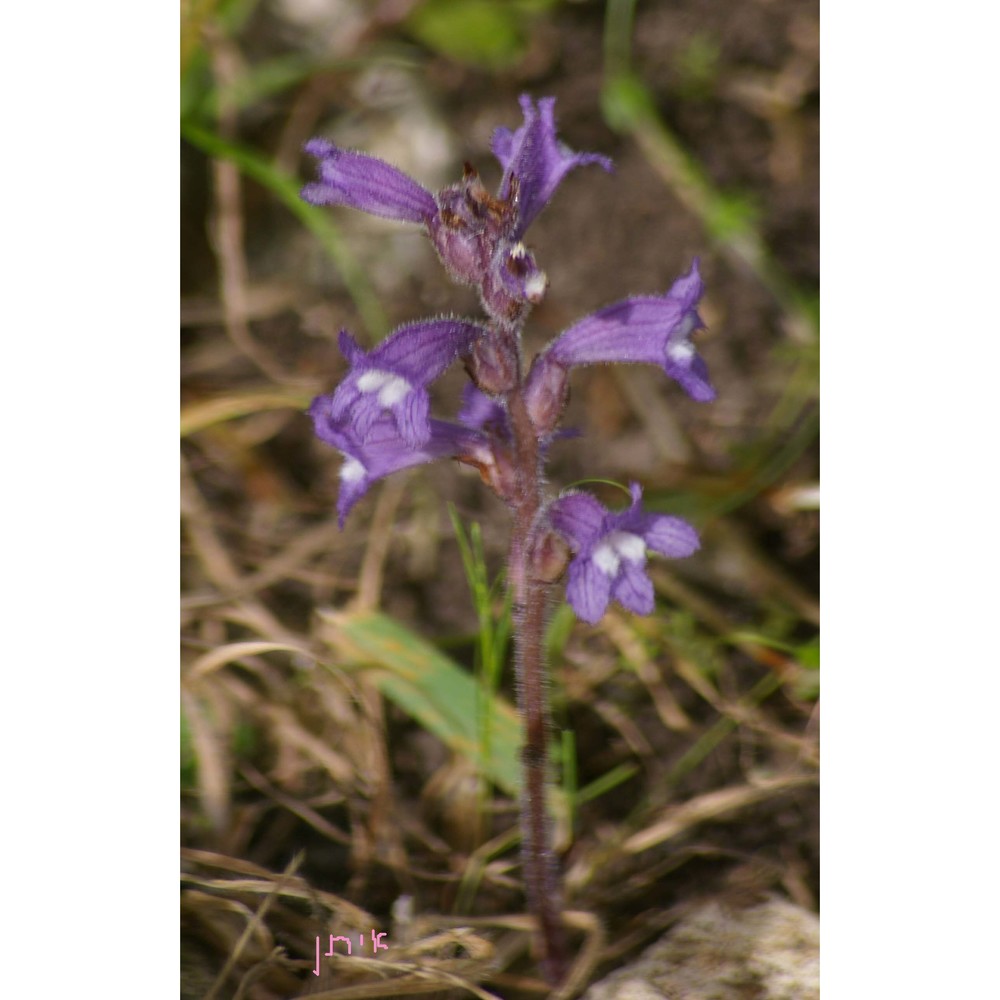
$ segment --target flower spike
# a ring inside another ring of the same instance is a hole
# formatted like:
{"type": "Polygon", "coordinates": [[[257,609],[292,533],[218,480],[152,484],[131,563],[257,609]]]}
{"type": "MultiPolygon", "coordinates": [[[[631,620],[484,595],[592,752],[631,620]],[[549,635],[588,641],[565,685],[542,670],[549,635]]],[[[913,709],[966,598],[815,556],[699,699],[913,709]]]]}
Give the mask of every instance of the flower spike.
{"type": "Polygon", "coordinates": [[[447,457],[473,467],[513,514],[506,579],[513,615],[512,634],[519,708],[523,718],[521,846],[527,905],[539,928],[541,970],[554,987],[569,969],[559,881],[546,802],[549,715],[545,697],[546,611],[551,586],[567,573],[566,599],[582,621],[597,624],[613,600],[638,615],[653,612],[656,596],[645,566],[650,551],[678,559],[699,548],[696,530],[681,518],[643,511],[639,484],[630,485],[631,504],[611,511],[588,493],[570,490],[553,499],[544,476],[551,443],[575,432],[560,430],[573,366],[615,361],[656,364],[698,401],[716,395],[691,337],[703,324],[697,309],[703,290],[697,262],[664,295],[630,298],[585,317],[560,334],[528,366],[522,334],[529,309],[543,299],[549,282],[524,237],[569,172],[587,164],[613,169],[603,154],[573,152],[557,138],[554,98],[520,97],[523,122],[517,129],[497,128],[490,145],[503,170],[499,189],[490,192],[469,163],[458,182],[432,193],[385,161],[313,138],[304,148],[318,160],[318,178],[301,195],[314,204],[344,205],[396,220],[421,224],[451,279],[475,288],[487,318],[481,323],[441,318],[404,325],[371,350],[364,350],[344,329],[339,340],[350,369],[334,392],[315,398],[310,411],[318,437],[343,453],[337,509],[340,524],[373,483],[391,473],[447,457]],[[460,357],[469,379],[455,423],[431,419],[428,386],[460,357]]]}

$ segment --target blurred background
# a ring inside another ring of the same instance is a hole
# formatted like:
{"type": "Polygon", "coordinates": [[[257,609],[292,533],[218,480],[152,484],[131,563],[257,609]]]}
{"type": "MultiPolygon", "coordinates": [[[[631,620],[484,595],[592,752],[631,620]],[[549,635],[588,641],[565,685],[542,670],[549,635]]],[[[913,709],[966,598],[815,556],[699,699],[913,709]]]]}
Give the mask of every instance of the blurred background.
{"type": "MultiPolygon", "coordinates": [[[[314,438],[306,407],[345,374],[335,338],[342,327],[370,346],[400,323],[446,312],[478,316],[474,294],[449,282],[421,231],[343,209],[314,209],[297,198],[314,165],[300,149],[315,134],[388,159],[433,191],[458,179],[469,160],[492,188],[501,175],[488,147],[493,128],[521,124],[517,95],[555,96],[560,137],[573,149],[609,154],[616,171],[574,171],[527,235],[551,288],[528,322],[528,356],[580,316],[631,294],[663,293],[697,255],[706,287],[699,344],[719,397],[698,405],[651,367],[576,370],[568,422],[583,435],[552,446],[548,474],[555,490],[587,478],[642,483],[650,508],[687,516],[700,531],[704,548],[691,560],[651,562],[658,605],[649,619],[611,611],[596,628],[577,623],[558,595],[548,633],[554,726],[552,803],[582,985],[622,966],[675,922],[692,900],[716,899],[736,908],[771,894],[818,909],[818,4],[809,0],[579,0],[188,0],[182,3],[182,989],[187,997],[390,997],[421,993],[515,997],[544,995],[525,915],[517,848],[517,743],[502,576],[508,513],[469,469],[438,462],[377,483],[339,532],[334,511],[340,458],[314,438]],[[352,956],[315,958],[316,935],[352,937],[352,956]],[[392,950],[373,951],[373,929],[392,950]]],[[[434,387],[435,414],[451,418],[465,376],[454,370],[434,387]]],[[[615,486],[592,486],[610,506],[626,500],[615,486]]]]}

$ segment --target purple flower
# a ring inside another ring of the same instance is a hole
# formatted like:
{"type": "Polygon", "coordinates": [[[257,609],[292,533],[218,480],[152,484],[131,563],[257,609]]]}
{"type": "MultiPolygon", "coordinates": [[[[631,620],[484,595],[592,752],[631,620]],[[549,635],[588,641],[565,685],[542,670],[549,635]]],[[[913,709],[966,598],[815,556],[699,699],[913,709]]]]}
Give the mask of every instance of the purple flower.
{"type": "Polygon", "coordinates": [[[514,323],[522,317],[528,304],[540,302],[547,286],[546,276],[520,238],[551,197],[565,175],[575,167],[595,163],[610,171],[612,161],[598,154],[574,153],[557,140],[554,119],[554,98],[541,98],[536,109],[528,95],[519,98],[525,121],[515,132],[499,127],[493,136],[492,149],[504,170],[499,197],[488,193],[474,170],[467,166],[462,182],[445,188],[435,195],[391,165],[373,156],[340,149],[323,138],[311,139],[304,150],[319,160],[319,180],[302,188],[302,198],[316,205],[341,204],[393,219],[424,224],[443,264],[457,282],[478,286],[484,308],[495,319],[514,323]]]}
{"type": "Polygon", "coordinates": [[[451,456],[476,464],[487,464],[492,460],[489,448],[481,436],[464,427],[439,420],[430,420],[429,437],[418,447],[410,446],[401,438],[392,419],[383,418],[372,426],[363,441],[352,426],[346,426],[332,413],[332,396],[326,395],[315,398],[310,409],[317,436],[341,452],[345,459],[340,470],[341,486],[337,500],[338,522],[342,529],[349,512],[374,482],[397,471],[451,456]]]}
{"type": "Polygon", "coordinates": [[[591,624],[599,622],[612,598],[634,614],[650,614],[654,606],[653,586],[645,571],[647,548],[674,559],[691,555],[701,545],[692,525],[675,516],[644,513],[641,508],[641,487],[634,482],[630,487],[632,505],[623,511],[609,511],[592,496],[581,492],[566,492],[551,505],[549,513],[551,524],[566,540],[575,553],[568,572],[567,598],[579,618],[591,624]]]}
{"type": "Polygon", "coordinates": [[[300,193],[304,200],[315,205],[345,205],[391,219],[429,224],[437,212],[437,205],[432,194],[408,176],[382,160],[365,154],[340,149],[324,138],[314,138],[305,144],[305,152],[318,159],[319,181],[305,186],[300,193]]]}
{"type": "MultiPolygon", "coordinates": [[[[706,365],[697,353],[691,338],[692,331],[705,326],[697,311],[697,305],[704,291],[696,258],[688,274],[676,280],[666,295],[630,298],[593,313],[565,331],[550,344],[542,357],[563,367],[605,362],[650,363],[660,367],[696,401],[710,401],[717,395],[710,382],[706,365]]],[[[546,377],[546,363],[537,364],[537,378],[546,377]]]]}
{"type": "Polygon", "coordinates": [[[491,148],[504,170],[499,195],[499,201],[508,201],[514,195],[518,206],[517,223],[512,235],[518,240],[549,201],[565,175],[578,166],[597,164],[609,172],[613,169],[611,160],[605,156],[593,153],[574,153],[557,139],[554,118],[555,97],[541,98],[535,108],[529,95],[522,95],[519,100],[525,123],[514,132],[504,127],[497,128],[492,137],[491,148]]]}
{"type": "Polygon", "coordinates": [[[360,441],[366,440],[373,426],[386,413],[391,414],[402,440],[412,448],[423,444],[430,436],[428,385],[443,373],[456,358],[468,352],[475,340],[485,333],[484,328],[473,323],[452,319],[436,319],[409,324],[398,329],[369,352],[364,351],[347,331],[341,331],[339,342],[341,350],[350,363],[350,371],[332,395],[329,410],[330,418],[339,425],[350,424],[360,441]]]}

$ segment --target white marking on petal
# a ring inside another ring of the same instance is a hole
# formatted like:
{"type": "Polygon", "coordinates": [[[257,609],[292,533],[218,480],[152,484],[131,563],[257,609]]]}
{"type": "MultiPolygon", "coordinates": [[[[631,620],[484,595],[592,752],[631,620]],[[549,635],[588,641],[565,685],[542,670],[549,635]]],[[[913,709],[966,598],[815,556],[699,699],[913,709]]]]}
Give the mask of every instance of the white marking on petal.
{"type": "Polygon", "coordinates": [[[370,369],[362,374],[357,381],[357,386],[360,391],[365,394],[375,392],[381,389],[386,382],[394,377],[391,373],[376,369],[370,369]]]}
{"type": "Polygon", "coordinates": [[[613,577],[617,574],[621,561],[612,541],[613,535],[598,545],[593,552],[592,559],[595,566],[606,576],[613,577]]]}
{"type": "Polygon", "coordinates": [[[403,378],[393,373],[377,369],[370,369],[362,374],[358,379],[356,384],[358,389],[364,394],[378,393],[378,403],[385,408],[391,408],[405,397],[412,389],[411,384],[403,378]]]}
{"type": "Polygon", "coordinates": [[[620,531],[613,531],[605,537],[595,549],[591,558],[595,566],[607,576],[613,578],[618,575],[622,558],[631,563],[643,563],[647,548],[644,539],[630,532],[620,531]]]}
{"type": "Polygon", "coordinates": [[[667,358],[675,362],[685,364],[689,362],[695,354],[695,348],[690,339],[690,335],[694,330],[696,323],[695,315],[692,311],[685,315],[676,329],[672,332],[665,351],[667,358]]]}
{"type": "Polygon", "coordinates": [[[367,472],[364,466],[358,459],[351,457],[347,457],[340,469],[339,476],[341,480],[346,483],[355,483],[365,478],[367,472]]]}
{"type": "Polygon", "coordinates": [[[669,342],[666,347],[666,355],[669,360],[683,364],[690,362],[696,352],[692,343],[687,338],[669,342]]]}
{"type": "Polygon", "coordinates": [[[608,540],[613,544],[616,551],[623,559],[633,563],[643,562],[646,552],[646,545],[644,539],[632,533],[619,531],[612,533],[608,540]]]}
{"type": "Polygon", "coordinates": [[[378,401],[383,407],[390,408],[399,402],[411,391],[412,387],[409,382],[398,376],[392,376],[380,390],[378,396],[378,401]]]}
{"type": "Polygon", "coordinates": [[[525,295],[529,302],[537,303],[543,297],[547,284],[547,278],[544,272],[538,271],[527,279],[525,283],[525,295]]]}
{"type": "Polygon", "coordinates": [[[523,242],[518,242],[512,246],[509,252],[510,258],[514,260],[519,260],[525,258],[527,255],[527,250],[523,242]]]}

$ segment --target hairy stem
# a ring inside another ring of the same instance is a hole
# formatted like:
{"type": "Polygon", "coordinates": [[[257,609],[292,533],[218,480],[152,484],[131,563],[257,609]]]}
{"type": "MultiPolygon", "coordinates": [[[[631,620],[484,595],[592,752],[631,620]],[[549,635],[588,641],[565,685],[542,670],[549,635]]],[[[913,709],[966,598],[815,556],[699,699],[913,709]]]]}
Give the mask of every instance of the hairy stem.
{"type": "Polygon", "coordinates": [[[529,561],[531,535],[543,499],[538,439],[523,398],[521,383],[506,396],[514,440],[514,460],[517,471],[518,487],[507,577],[512,588],[516,677],[519,708],[523,722],[521,827],[522,831],[522,865],[529,909],[539,923],[543,970],[552,983],[563,980],[567,965],[560,914],[561,896],[557,866],[550,847],[550,826],[547,809],[547,765],[548,719],[544,641],[548,585],[532,578],[529,561]]]}

